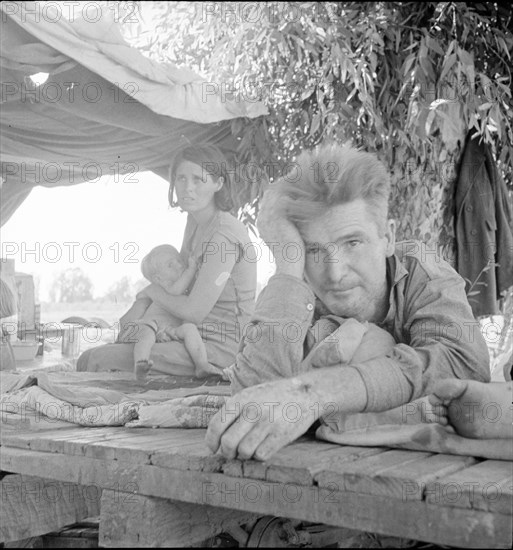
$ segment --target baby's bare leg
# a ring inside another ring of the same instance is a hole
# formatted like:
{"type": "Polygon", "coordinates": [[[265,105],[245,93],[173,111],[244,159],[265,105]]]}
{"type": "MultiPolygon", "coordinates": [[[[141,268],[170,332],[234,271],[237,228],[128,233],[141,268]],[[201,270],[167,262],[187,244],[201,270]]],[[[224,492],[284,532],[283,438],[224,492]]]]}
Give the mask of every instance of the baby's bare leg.
{"type": "Polygon", "coordinates": [[[185,323],[180,326],[172,330],[178,339],[183,340],[185,347],[192,359],[195,366],[195,377],[202,378],[211,375],[222,375],[222,369],[216,367],[208,362],[206,349],[196,325],[189,323],[185,323]]]}
{"type": "Polygon", "coordinates": [[[136,342],[134,346],[134,372],[136,379],[141,381],[145,379],[153,364],[154,363],[150,359],[151,350],[156,340],[156,333],[151,327],[141,324],[135,337],[136,342]]]}

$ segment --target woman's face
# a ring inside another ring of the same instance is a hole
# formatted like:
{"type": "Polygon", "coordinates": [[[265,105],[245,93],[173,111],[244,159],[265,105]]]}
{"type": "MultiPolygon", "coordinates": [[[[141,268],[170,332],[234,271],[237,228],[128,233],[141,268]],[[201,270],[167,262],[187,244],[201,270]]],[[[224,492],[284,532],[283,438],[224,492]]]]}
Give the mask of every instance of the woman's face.
{"type": "Polygon", "coordinates": [[[215,193],[220,190],[223,184],[223,179],[221,176],[216,182],[213,178],[202,166],[186,160],[184,160],[179,165],[176,171],[174,182],[178,205],[186,212],[198,212],[215,205],[214,198],[215,193]]]}

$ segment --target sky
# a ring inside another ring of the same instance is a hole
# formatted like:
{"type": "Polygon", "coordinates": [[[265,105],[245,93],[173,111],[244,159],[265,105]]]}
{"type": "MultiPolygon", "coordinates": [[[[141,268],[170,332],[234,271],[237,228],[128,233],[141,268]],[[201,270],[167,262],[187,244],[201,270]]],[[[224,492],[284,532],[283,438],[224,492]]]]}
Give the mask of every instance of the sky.
{"type": "MultiPolygon", "coordinates": [[[[36,187],[0,231],[1,257],[15,259],[15,271],[34,275],[38,288],[37,302],[48,301],[50,288],[54,278],[58,273],[68,268],[79,267],[89,276],[93,283],[93,297],[98,298],[105,294],[113,283],[127,275],[134,283],[143,277],[140,272],[140,263],[145,254],[158,244],[168,243],[180,249],[186,222],[186,214],[168,206],[167,197],[168,185],[165,180],[150,172],[141,172],[116,182],[110,177],[77,185],[52,188],[36,187]]],[[[273,273],[274,267],[262,242],[249,234],[261,249],[261,258],[257,265],[259,283],[264,284],[273,273]]]]}

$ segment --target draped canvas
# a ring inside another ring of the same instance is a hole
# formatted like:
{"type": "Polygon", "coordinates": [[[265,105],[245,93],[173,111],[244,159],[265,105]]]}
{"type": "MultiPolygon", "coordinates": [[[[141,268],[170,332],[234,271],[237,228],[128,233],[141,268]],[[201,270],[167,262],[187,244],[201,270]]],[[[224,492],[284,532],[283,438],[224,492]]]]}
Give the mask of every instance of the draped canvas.
{"type": "Polygon", "coordinates": [[[2,184],[1,191],[1,220],[3,225],[29,193],[33,185],[58,186],[98,180],[101,176],[109,175],[115,178],[140,171],[150,170],[164,177],[168,175],[170,159],[178,147],[190,143],[215,143],[230,156],[236,153],[237,143],[231,132],[231,120],[238,117],[252,118],[266,113],[263,104],[228,100],[220,94],[213,94],[211,85],[191,71],[153,62],[126,44],[106,11],[104,18],[93,24],[80,20],[51,22],[22,16],[22,8],[15,14],[10,2],[10,16],[2,3],[2,42],[0,50],[1,86],[0,153],[2,184]],[[44,84],[38,85],[29,77],[38,72],[50,73],[44,84]]]}

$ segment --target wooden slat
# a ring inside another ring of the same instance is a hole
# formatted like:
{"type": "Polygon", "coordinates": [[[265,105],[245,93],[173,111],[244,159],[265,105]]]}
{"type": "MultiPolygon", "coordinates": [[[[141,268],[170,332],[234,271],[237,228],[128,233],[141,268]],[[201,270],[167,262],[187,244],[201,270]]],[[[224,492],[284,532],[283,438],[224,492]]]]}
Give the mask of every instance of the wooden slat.
{"type": "Polygon", "coordinates": [[[84,455],[93,458],[130,461],[136,463],[150,463],[150,457],[152,453],[158,449],[171,444],[178,445],[183,438],[179,438],[175,435],[163,434],[158,435],[157,431],[150,428],[139,428],[136,433],[136,429],[125,429],[121,431],[119,437],[113,440],[106,439],[105,441],[91,441],[85,450],[84,455]]]}
{"type": "Polygon", "coordinates": [[[355,462],[334,463],[314,477],[320,487],[325,487],[334,489],[340,491],[342,490],[355,492],[360,491],[364,493],[371,494],[376,488],[376,484],[373,479],[382,471],[394,467],[399,467],[413,461],[431,456],[432,454],[418,451],[391,450],[380,454],[364,458],[355,462]]]}
{"type": "Polygon", "coordinates": [[[82,486],[30,476],[14,474],[5,476],[0,482],[0,502],[2,503],[0,515],[0,542],[13,541],[39,536],[100,513],[100,492],[96,500],[83,490],[82,486]]]}
{"type": "Polygon", "coordinates": [[[486,460],[478,464],[435,481],[426,485],[426,500],[431,503],[483,510],[488,510],[511,515],[513,503],[512,497],[513,483],[513,463],[508,461],[486,460]]]}
{"type": "Polygon", "coordinates": [[[243,461],[236,459],[228,459],[223,463],[222,468],[222,472],[228,476],[233,477],[243,477],[243,461]]]}
{"type": "Polygon", "coordinates": [[[133,501],[129,503],[120,502],[119,496],[112,491],[105,491],[102,497],[99,542],[101,547],[110,547],[114,548],[125,547],[145,548],[152,547],[189,547],[196,545],[221,532],[230,526],[255,520],[259,517],[248,513],[221,508],[137,495],[133,497],[133,501]]]}
{"type": "Polygon", "coordinates": [[[226,460],[221,454],[213,454],[206,444],[203,435],[200,440],[188,444],[182,443],[181,445],[159,450],[152,454],[151,459],[151,463],[155,466],[185,470],[217,472],[221,471],[223,465],[226,460]]]}
{"type": "Polygon", "coordinates": [[[316,441],[306,441],[302,443],[295,443],[286,447],[274,455],[267,463],[267,468],[265,472],[265,480],[288,483],[296,483],[302,485],[313,485],[316,474],[326,469],[330,469],[331,465],[355,461],[370,456],[381,454],[387,450],[383,448],[357,447],[326,444],[320,444],[316,441]]]}
{"type": "Polygon", "coordinates": [[[345,479],[345,490],[360,491],[372,494],[400,498],[404,500],[422,500],[427,483],[445,475],[461,470],[478,462],[475,458],[446,455],[432,455],[412,461],[404,462],[391,466],[378,465],[373,473],[365,469],[360,471],[358,464],[349,477],[345,479]]]}
{"type": "Polygon", "coordinates": [[[48,461],[48,453],[5,448],[0,457],[0,466],[7,471],[12,469],[36,471],[43,477],[58,476],[60,480],[90,484],[96,484],[108,488],[115,483],[122,487],[129,483],[137,485],[137,494],[243,510],[253,513],[289,517],[384,534],[454,546],[474,548],[478,547],[511,548],[511,516],[483,511],[431,504],[424,501],[405,501],[381,496],[361,494],[346,491],[338,492],[316,487],[297,487],[297,498],[289,491],[283,492],[285,485],[248,479],[233,478],[220,474],[162,468],[149,465],[138,466],[117,461],[103,461],[78,456],[73,459],[57,454],[52,454],[52,460],[48,461]]]}

